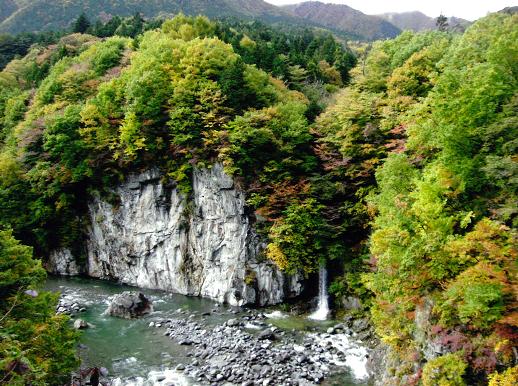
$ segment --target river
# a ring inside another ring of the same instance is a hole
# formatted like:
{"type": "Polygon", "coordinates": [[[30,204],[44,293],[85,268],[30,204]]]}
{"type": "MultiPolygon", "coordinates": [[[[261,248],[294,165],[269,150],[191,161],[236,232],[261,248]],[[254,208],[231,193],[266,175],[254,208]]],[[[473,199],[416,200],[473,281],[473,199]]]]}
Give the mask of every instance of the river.
{"type": "MultiPolygon", "coordinates": [[[[188,372],[192,368],[194,347],[172,339],[175,327],[170,327],[172,333],[168,336],[167,321],[176,321],[177,326],[194,325],[193,335],[202,328],[209,338],[231,331],[231,336],[241,336],[259,344],[256,338],[263,328],[274,328],[278,339],[261,347],[271,350],[294,346],[294,353],[307,351],[308,363],[319,371],[328,370],[325,380],[316,382],[308,375],[306,380],[303,373],[298,381],[291,384],[308,385],[317,384],[342,386],[355,385],[369,385],[366,369],[366,351],[361,345],[357,344],[346,334],[326,334],[327,329],[339,322],[331,320],[321,321],[311,320],[306,317],[288,315],[277,309],[233,309],[210,300],[150,290],[141,290],[153,303],[154,311],[141,319],[127,320],[104,315],[111,295],[136,288],[98,280],[79,278],[63,278],[49,277],[45,289],[62,293],[69,304],[76,303],[85,310],[75,315],[92,325],[83,331],[79,350],[83,367],[103,367],[108,369],[110,382],[114,385],[173,385],[177,386],[198,385],[234,385],[227,379],[216,383],[191,375],[202,373],[203,367],[199,370],[188,372]],[[231,320],[240,322],[240,328],[233,330],[224,327],[231,320]],[[326,352],[328,347],[333,347],[334,357],[326,352]],[[319,364],[316,358],[321,358],[326,364],[319,364]],[[311,346],[307,341],[319,343],[311,346]]],[[[281,385],[288,381],[282,378],[276,379],[276,363],[271,363],[273,367],[264,381],[268,385],[281,385]]],[[[251,355],[245,351],[244,355],[251,355]]]]}

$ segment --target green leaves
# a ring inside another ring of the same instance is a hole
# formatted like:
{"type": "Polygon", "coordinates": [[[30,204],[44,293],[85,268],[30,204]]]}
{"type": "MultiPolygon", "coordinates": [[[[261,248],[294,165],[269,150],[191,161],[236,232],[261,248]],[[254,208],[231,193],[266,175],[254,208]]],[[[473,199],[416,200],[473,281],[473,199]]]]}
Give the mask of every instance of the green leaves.
{"type": "Polygon", "coordinates": [[[424,386],[462,386],[466,385],[463,376],[465,373],[467,365],[461,357],[457,354],[446,354],[430,361],[424,366],[422,378],[424,386]]]}
{"type": "Polygon", "coordinates": [[[309,199],[304,202],[290,205],[287,209],[283,217],[275,222],[270,231],[269,237],[271,241],[267,248],[267,256],[273,261],[282,269],[289,273],[303,272],[306,274],[317,271],[319,266],[329,258],[326,249],[330,246],[326,246],[326,225],[321,214],[322,206],[317,203],[315,199],[309,199]]]}
{"type": "Polygon", "coordinates": [[[45,278],[46,274],[39,261],[32,258],[32,248],[22,245],[14,239],[10,230],[0,230],[0,375],[2,380],[10,384],[59,384],[69,377],[68,373],[77,367],[78,361],[75,355],[75,346],[79,335],[69,327],[68,317],[55,315],[55,307],[57,303],[57,295],[39,291],[25,291],[41,284],[45,278]],[[26,370],[22,372],[15,372],[10,370],[17,364],[26,370]]]}
{"type": "MultiPolygon", "coordinates": [[[[516,282],[515,212],[509,203],[516,202],[515,175],[516,148],[515,143],[516,132],[514,119],[518,84],[515,67],[510,59],[518,55],[518,47],[513,39],[518,31],[518,17],[495,14],[478,21],[462,36],[452,40],[443,33],[413,37],[401,35],[396,42],[379,43],[374,49],[367,76],[363,83],[368,87],[387,87],[387,107],[411,106],[399,120],[407,128],[408,146],[402,154],[390,155],[376,174],[379,192],[370,202],[377,212],[370,240],[370,250],[375,260],[376,271],[363,276],[366,285],[375,295],[371,312],[376,326],[387,342],[405,352],[414,327],[414,309],[426,299],[434,299],[435,307],[429,321],[454,331],[464,331],[479,351],[495,345],[493,333],[497,325],[511,328],[516,325],[515,304],[511,294],[516,282]],[[387,76],[387,71],[375,66],[388,63],[392,54],[391,64],[402,63],[392,73],[386,83],[377,83],[376,75],[387,76]],[[409,332],[405,341],[397,337],[400,329],[409,332]],[[410,45],[395,52],[391,50],[404,41],[410,45]],[[403,61],[403,52],[409,53],[418,47],[422,47],[403,61]]],[[[475,374],[483,373],[475,358],[466,354],[467,363],[459,362],[460,353],[453,353],[430,361],[423,369],[423,385],[466,385],[465,369],[470,366],[475,374]]]]}

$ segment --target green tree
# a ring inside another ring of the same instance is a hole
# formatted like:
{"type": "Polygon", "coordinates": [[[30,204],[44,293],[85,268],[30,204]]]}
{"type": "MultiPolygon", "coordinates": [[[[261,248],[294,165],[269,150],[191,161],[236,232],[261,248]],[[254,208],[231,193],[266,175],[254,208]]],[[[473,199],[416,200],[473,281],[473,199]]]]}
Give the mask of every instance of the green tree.
{"type": "Polygon", "coordinates": [[[90,27],[92,25],[91,24],[85,13],[81,13],[81,14],[76,20],[73,25],[72,30],[73,32],[78,33],[86,33],[90,27]]]}
{"type": "Polygon", "coordinates": [[[36,384],[34,385],[60,384],[65,383],[78,364],[76,356],[76,346],[78,334],[70,328],[68,317],[54,314],[57,301],[57,295],[36,290],[46,276],[40,262],[32,258],[32,249],[19,243],[9,230],[0,230],[0,361],[0,379],[7,384],[16,385],[36,384]]]}

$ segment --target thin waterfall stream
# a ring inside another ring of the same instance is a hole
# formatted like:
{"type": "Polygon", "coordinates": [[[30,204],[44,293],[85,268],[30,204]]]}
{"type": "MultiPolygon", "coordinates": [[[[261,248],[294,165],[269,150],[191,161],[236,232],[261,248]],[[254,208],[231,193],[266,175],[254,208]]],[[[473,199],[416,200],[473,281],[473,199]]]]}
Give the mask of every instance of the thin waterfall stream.
{"type": "Polygon", "coordinates": [[[327,320],[330,313],[329,306],[327,284],[327,270],[325,266],[321,266],[319,272],[319,285],[318,306],[317,310],[310,315],[309,318],[315,320],[327,320]]]}

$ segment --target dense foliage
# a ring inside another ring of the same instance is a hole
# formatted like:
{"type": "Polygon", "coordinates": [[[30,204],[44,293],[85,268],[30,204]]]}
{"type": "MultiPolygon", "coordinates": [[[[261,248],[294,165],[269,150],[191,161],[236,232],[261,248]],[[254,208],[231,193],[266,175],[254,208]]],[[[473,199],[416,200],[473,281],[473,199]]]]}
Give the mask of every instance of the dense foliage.
{"type": "Polygon", "coordinates": [[[70,328],[67,317],[55,314],[55,307],[57,303],[57,295],[46,292],[39,292],[34,289],[45,279],[46,274],[39,260],[33,259],[31,248],[23,245],[13,238],[11,230],[0,230],[0,383],[12,385],[27,385],[62,384],[68,380],[68,373],[75,369],[78,364],[76,350],[77,333],[70,328]]]}
{"type": "Polygon", "coordinates": [[[378,191],[368,202],[376,212],[373,232],[370,237],[371,266],[374,272],[363,275],[363,282],[374,294],[371,314],[380,336],[407,356],[413,351],[419,358],[429,341],[439,342],[448,354],[429,362],[423,374],[424,384],[483,384],[486,375],[503,366],[513,365],[514,360],[511,348],[517,343],[514,331],[518,326],[516,310],[517,269],[516,162],[518,66],[518,17],[505,15],[493,15],[479,21],[460,37],[444,42],[439,36],[417,35],[402,46],[404,36],[375,48],[366,60],[366,87],[376,92],[386,92],[394,106],[400,109],[397,120],[404,125],[408,136],[404,151],[391,155],[376,172],[378,191]],[[426,310],[425,304],[430,303],[434,306],[426,317],[430,327],[424,331],[425,337],[417,331],[416,318],[426,310]],[[468,368],[461,379],[460,362],[468,368]]]}
{"type": "Polygon", "coordinates": [[[314,137],[309,128],[309,121],[322,106],[316,108],[300,90],[305,91],[317,102],[323,102],[307,89],[326,94],[341,85],[354,61],[350,53],[328,35],[305,30],[295,30],[293,43],[287,43],[287,33],[266,27],[259,23],[214,23],[203,17],[192,18],[180,15],[163,23],[162,28],[146,32],[136,38],[116,36],[105,39],[83,34],[73,34],[60,39],[57,45],[33,48],[25,58],[12,61],[0,75],[4,87],[0,99],[2,151],[0,158],[2,181],[0,213],[3,224],[14,228],[16,234],[35,247],[38,254],[44,255],[57,246],[68,246],[78,254],[85,211],[85,197],[90,194],[105,193],[131,169],[157,165],[188,196],[192,169],[222,161],[228,173],[233,174],[250,194],[249,204],[266,218],[264,232],[271,232],[272,238],[286,226],[300,233],[300,229],[313,229],[311,238],[304,236],[300,241],[307,245],[319,245],[302,261],[297,243],[280,238],[290,270],[300,268],[309,273],[331,254],[337,254],[336,246],[328,247],[329,233],[319,204],[313,199],[306,177],[319,171],[319,163],[312,147],[314,137]],[[281,80],[273,78],[268,71],[284,79],[292,91],[281,80]],[[312,65],[322,69],[308,73],[312,65]],[[271,53],[268,59],[263,55],[268,49],[271,53]],[[291,75],[296,68],[297,82],[291,75]],[[276,69],[275,64],[280,61],[283,65],[276,69]]]}
{"type": "MultiPolygon", "coordinates": [[[[318,136],[316,151],[326,173],[312,180],[312,189],[317,190],[328,225],[332,226],[346,252],[342,257],[344,275],[335,279],[330,289],[338,296],[358,295],[369,310],[377,332],[399,355],[394,379],[396,383],[438,385],[486,384],[488,375],[513,364],[516,359],[513,349],[517,342],[517,212],[516,170],[517,102],[518,17],[496,14],[479,21],[462,36],[439,31],[414,34],[406,32],[395,39],[376,43],[365,53],[360,52],[359,65],[353,72],[352,84],[339,93],[335,103],[318,118],[314,129],[318,136]],[[439,346],[440,352],[430,351],[439,346]]],[[[493,375],[494,382],[505,375],[493,375]]]]}

